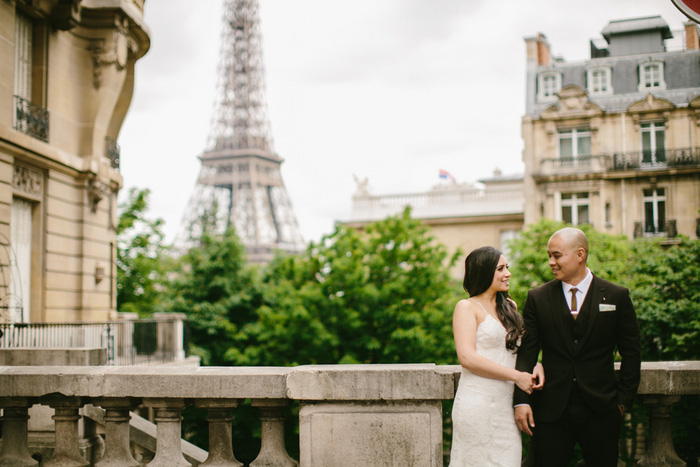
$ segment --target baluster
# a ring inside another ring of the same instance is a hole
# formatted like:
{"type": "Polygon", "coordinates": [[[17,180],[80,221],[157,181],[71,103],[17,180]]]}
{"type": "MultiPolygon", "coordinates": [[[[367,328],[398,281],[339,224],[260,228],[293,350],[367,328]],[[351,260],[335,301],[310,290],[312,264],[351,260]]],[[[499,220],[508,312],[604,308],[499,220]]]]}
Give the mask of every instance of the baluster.
{"type": "Polygon", "coordinates": [[[92,401],[93,405],[98,405],[105,409],[104,423],[105,427],[105,450],[103,456],[96,465],[98,467],[136,467],[140,465],[132,456],[130,448],[130,427],[129,422],[131,418],[130,411],[138,405],[134,400],[127,398],[97,398],[92,401]]]}
{"type": "Polygon", "coordinates": [[[52,466],[61,467],[68,467],[87,466],[90,464],[80,455],[79,446],[79,437],[78,422],[81,417],[79,414],[79,409],[83,404],[80,397],[56,397],[50,396],[44,399],[42,403],[48,405],[54,409],[55,413],[52,418],[55,422],[56,443],[53,456],[47,462],[43,464],[46,467],[52,466]]]}
{"type": "Polygon", "coordinates": [[[28,428],[27,423],[29,418],[28,409],[34,404],[27,398],[1,398],[0,405],[3,409],[2,425],[3,429],[2,448],[0,452],[0,466],[37,466],[39,462],[32,458],[29,452],[28,445],[28,428]]]}
{"type": "Polygon", "coordinates": [[[231,413],[233,409],[238,406],[239,400],[198,399],[195,402],[196,407],[208,408],[209,448],[209,454],[206,461],[200,467],[237,467],[244,466],[234,456],[232,441],[232,428],[231,424],[233,417],[231,413]]]}
{"type": "Polygon", "coordinates": [[[671,428],[672,406],[680,400],[680,396],[651,395],[647,395],[643,397],[643,403],[649,406],[649,432],[647,448],[645,455],[638,462],[638,466],[686,466],[686,463],[676,454],[672,439],[671,428]]]}
{"type": "Polygon", "coordinates": [[[153,460],[147,465],[150,467],[175,467],[179,466],[190,467],[190,463],[186,461],[182,453],[181,434],[181,422],[182,418],[181,413],[185,407],[185,403],[183,399],[152,399],[148,398],[144,400],[144,405],[155,408],[155,420],[157,424],[157,435],[156,454],[153,460]]]}
{"type": "Polygon", "coordinates": [[[289,457],[286,451],[284,439],[284,409],[288,405],[288,401],[283,399],[275,399],[271,400],[263,399],[256,399],[252,401],[252,405],[260,408],[261,432],[261,449],[259,454],[255,460],[249,465],[252,467],[291,467],[296,466],[299,464],[289,457]]]}

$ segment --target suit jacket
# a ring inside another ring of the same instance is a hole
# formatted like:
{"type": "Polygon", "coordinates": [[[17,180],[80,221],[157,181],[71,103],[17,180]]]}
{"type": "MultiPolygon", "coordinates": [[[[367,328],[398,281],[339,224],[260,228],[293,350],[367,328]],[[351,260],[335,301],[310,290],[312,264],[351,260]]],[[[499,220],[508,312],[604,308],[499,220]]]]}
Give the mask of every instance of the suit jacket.
{"type": "Polygon", "coordinates": [[[532,406],[535,419],[550,423],[560,418],[566,407],[573,385],[577,385],[582,398],[593,411],[602,415],[622,404],[629,409],[636,394],[640,379],[641,367],[640,331],[635,311],[627,289],[594,276],[576,321],[572,318],[563,293],[561,280],[554,280],[529,291],[523,311],[526,333],[519,348],[516,366],[518,370],[531,372],[538,359],[540,349],[545,373],[545,385],[541,391],[536,391],[530,396],[516,387],[514,393],[514,405],[527,403],[532,406]],[[614,361],[616,348],[622,358],[619,374],[615,374],[614,361]]]}

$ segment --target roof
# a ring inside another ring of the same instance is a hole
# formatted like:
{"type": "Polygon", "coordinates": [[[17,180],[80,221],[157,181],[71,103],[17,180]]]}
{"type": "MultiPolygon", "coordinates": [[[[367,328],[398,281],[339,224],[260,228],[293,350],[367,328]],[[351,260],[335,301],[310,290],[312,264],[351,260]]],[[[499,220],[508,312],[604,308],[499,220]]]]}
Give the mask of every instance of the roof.
{"type": "Polygon", "coordinates": [[[617,20],[610,21],[600,34],[610,43],[611,36],[636,32],[651,31],[660,30],[663,39],[671,39],[673,35],[667,23],[659,15],[655,16],[617,20]]]}

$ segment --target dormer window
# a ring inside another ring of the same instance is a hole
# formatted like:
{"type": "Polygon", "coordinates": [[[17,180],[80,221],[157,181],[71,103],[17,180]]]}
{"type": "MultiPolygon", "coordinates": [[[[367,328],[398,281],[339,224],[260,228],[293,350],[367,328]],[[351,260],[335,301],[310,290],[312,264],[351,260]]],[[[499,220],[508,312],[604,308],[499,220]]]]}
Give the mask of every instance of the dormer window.
{"type": "Polygon", "coordinates": [[[612,94],[613,92],[611,84],[611,70],[607,67],[598,67],[587,70],[587,77],[588,91],[590,95],[603,95],[612,94]]]}
{"type": "Polygon", "coordinates": [[[657,61],[648,61],[639,65],[639,83],[638,90],[641,92],[653,90],[666,90],[666,84],[664,78],[664,71],[663,62],[657,61]]]}
{"type": "Polygon", "coordinates": [[[538,100],[543,101],[556,100],[556,94],[561,90],[561,74],[554,72],[548,72],[542,73],[538,76],[538,100]]]}

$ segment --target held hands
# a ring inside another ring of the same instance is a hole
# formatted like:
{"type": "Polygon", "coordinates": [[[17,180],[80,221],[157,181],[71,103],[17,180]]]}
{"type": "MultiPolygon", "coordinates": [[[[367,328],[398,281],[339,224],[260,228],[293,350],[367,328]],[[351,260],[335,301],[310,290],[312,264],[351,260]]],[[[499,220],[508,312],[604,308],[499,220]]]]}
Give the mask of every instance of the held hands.
{"type": "Polygon", "coordinates": [[[533,390],[540,390],[544,387],[545,378],[544,369],[541,363],[538,362],[533,370],[533,390]]]}
{"type": "Polygon", "coordinates": [[[523,391],[528,394],[531,394],[536,380],[536,375],[532,374],[526,372],[518,371],[515,380],[514,378],[514,383],[523,391]]]}

